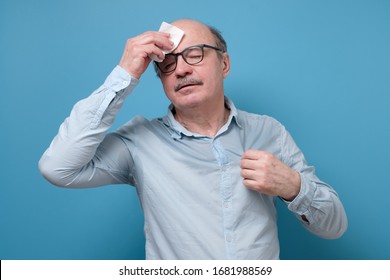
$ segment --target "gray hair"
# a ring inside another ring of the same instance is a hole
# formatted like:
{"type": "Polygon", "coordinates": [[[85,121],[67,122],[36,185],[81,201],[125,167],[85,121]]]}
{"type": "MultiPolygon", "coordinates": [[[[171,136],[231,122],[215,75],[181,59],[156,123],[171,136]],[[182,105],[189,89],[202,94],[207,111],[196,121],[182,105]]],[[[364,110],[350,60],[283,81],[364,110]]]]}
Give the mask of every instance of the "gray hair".
{"type": "Polygon", "coordinates": [[[216,41],[216,46],[222,50],[223,52],[227,52],[227,44],[220,31],[214,27],[209,25],[206,25],[214,37],[216,41]]]}
{"type": "MultiPolygon", "coordinates": [[[[216,28],[212,26],[205,24],[205,25],[209,30],[214,37],[214,38],[216,42],[216,47],[220,48],[223,52],[223,53],[227,52],[227,44],[225,40],[222,35],[221,31],[220,31],[216,28]]],[[[156,62],[154,62],[153,65],[155,71],[158,77],[160,77],[160,73],[161,74],[159,69],[157,66],[156,62]]],[[[220,58],[222,57],[221,53],[218,52],[218,54],[220,57],[220,58]]]]}

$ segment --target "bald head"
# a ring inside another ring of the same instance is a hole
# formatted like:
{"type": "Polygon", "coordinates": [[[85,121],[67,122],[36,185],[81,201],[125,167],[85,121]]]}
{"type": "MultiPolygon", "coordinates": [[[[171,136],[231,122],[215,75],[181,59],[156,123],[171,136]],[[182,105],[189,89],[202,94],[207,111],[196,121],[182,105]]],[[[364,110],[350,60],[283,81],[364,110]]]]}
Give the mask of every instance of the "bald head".
{"type": "Polygon", "coordinates": [[[220,31],[213,27],[197,21],[189,19],[180,19],[170,23],[173,25],[183,30],[185,33],[184,37],[186,37],[186,32],[188,37],[189,36],[193,33],[199,35],[200,33],[202,37],[207,37],[211,38],[214,42],[216,47],[217,47],[221,49],[225,52],[227,51],[227,46],[226,42],[222,36],[220,31]]]}

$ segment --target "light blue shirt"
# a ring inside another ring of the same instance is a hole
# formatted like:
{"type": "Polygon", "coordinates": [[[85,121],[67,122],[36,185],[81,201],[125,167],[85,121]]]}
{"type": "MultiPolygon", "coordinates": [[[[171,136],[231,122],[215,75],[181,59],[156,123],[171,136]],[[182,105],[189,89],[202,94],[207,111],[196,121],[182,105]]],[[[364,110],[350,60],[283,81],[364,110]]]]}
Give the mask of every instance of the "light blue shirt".
{"type": "Polygon", "coordinates": [[[277,216],[274,197],[250,190],[243,185],[240,173],[240,159],[247,149],[263,150],[273,154],[301,175],[301,189],[299,194],[292,202],[284,202],[308,230],[323,238],[339,238],[347,228],[347,220],[344,209],[335,190],[317,178],[312,167],[307,165],[303,155],[285,128],[273,118],[249,113],[236,109],[233,103],[226,97],[226,104],[230,110],[229,119],[213,139],[188,131],[175,120],[170,107],[165,117],[149,120],[137,116],[114,133],[107,133],[124,101],[139,82],[117,65],[104,84],[89,97],[78,102],[39,162],[40,171],[53,184],[71,188],[92,187],[110,184],[129,184],[136,187],[145,218],[146,259],[279,259],[279,245],[277,229],[277,216]],[[302,219],[303,214],[308,221],[302,219]]]}

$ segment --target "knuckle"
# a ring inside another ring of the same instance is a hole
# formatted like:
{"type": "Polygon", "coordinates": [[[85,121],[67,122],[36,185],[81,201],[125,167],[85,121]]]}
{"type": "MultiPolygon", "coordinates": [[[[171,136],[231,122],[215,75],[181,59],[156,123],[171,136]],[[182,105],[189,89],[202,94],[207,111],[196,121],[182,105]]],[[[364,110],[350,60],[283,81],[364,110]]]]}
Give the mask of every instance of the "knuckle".
{"type": "Polygon", "coordinates": [[[263,158],[269,161],[272,160],[274,156],[270,153],[264,153],[263,157],[265,157],[263,158]]]}
{"type": "Polygon", "coordinates": [[[268,172],[270,167],[270,164],[268,162],[262,161],[261,163],[260,161],[257,165],[258,169],[264,172],[268,172]]]}
{"type": "Polygon", "coordinates": [[[126,45],[130,46],[133,45],[134,41],[135,41],[134,38],[129,38],[131,39],[127,39],[126,44],[126,45]]]}
{"type": "Polygon", "coordinates": [[[145,37],[149,37],[154,35],[152,34],[155,32],[148,30],[150,31],[146,31],[139,36],[145,37]]]}

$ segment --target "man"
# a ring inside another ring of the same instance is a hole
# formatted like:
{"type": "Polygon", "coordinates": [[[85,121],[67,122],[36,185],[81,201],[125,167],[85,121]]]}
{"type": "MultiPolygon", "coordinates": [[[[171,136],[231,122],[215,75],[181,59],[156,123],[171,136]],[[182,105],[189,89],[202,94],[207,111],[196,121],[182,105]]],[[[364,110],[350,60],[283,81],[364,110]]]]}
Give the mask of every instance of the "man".
{"type": "Polygon", "coordinates": [[[283,126],[272,118],[240,111],[224,94],[223,80],[229,75],[230,63],[225,42],[218,31],[199,22],[191,20],[179,20],[171,24],[184,31],[184,36],[174,53],[165,55],[161,51],[171,49],[172,45],[168,34],[160,32],[147,32],[127,41],[120,63],[107,78],[104,84],[90,96],[75,105],[70,115],[61,126],[58,134],[41,159],[39,166],[42,173],[53,184],[69,188],[90,187],[111,184],[130,184],[136,187],[145,217],[146,259],[279,259],[279,253],[275,201],[279,196],[308,230],[323,238],[339,238],[347,228],[347,219],[342,205],[335,191],[317,178],[312,167],[308,166],[301,152],[283,126]],[[125,99],[133,90],[151,61],[149,57],[154,54],[163,61],[155,64],[166,95],[172,103],[166,116],[151,120],[137,116],[114,133],[106,134],[125,99]]]}

